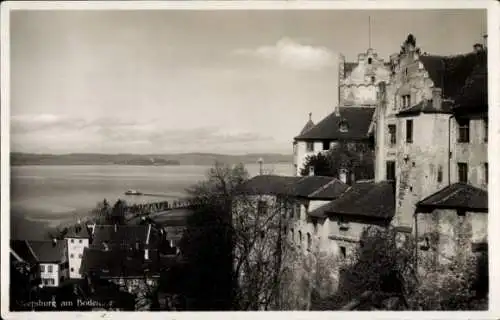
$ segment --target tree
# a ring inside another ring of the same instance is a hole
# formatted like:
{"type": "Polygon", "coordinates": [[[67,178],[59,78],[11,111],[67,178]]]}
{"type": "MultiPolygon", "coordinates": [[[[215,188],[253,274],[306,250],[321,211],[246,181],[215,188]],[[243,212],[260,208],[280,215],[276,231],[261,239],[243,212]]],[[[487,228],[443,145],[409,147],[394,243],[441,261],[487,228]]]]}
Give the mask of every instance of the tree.
{"type": "Polygon", "coordinates": [[[102,225],[107,224],[112,224],[111,221],[111,208],[107,200],[105,198],[102,202],[98,202],[96,206],[92,211],[96,224],[102,225]]]}
{"type": "Polygon", "coordinates": [[[207,179],[189,189],[189,201],[194,209],[194,213],[188,220],[188,226],[181,242],[181,250],[187,262],[185,269],[186,278],[180,290],[189,302],[188,310],[240,310],[279,309],[283,305],[280,299],[286,272],[290,271],[293,260],[288,258],[292,247],[283,235],[284,225],[281,213],[284,208],[293,208],[287,198],[272,202],[260,202],[258,197],[241,193],[240,186],[248,180],[248,173],[242,164],[232,167],[218,163],[207,173],[207,179]]]}
{"type": "Polygon", "coordinates": [[[305,176],[309,174],[309,167],[314,167],[315,175],[339,177],[341,170],[345,170],[347,174],[347,179],[349,183],[354,182],[350,180],[372,179],[374,176],[374,157],[372,148],[369,144],[362,142],[356,143],[340,142],[327,152],[308,156],[306,159],[304,166],[301,170],[301,175],[305,176]],[[354,175],[354,179],[350,178],[354,175]]]}
{"type": "Polygon", "coordinates": [[[125,217],[127,209],[127,207],[126,202],[120,199],[118,199],[114,205],[111,211],[111,224],[125,225],[125,217]]]}
{"type": "Polygon", "coordinates": [[[313,310],[337,310],[352,300],[361,296],[369,290],[373,296],[383,296],[389,294],[401,297],[407,309],[414,310],[482,310],[487,308],[487,274],[487,255],[461,257],[457,255],[447,264],[437,264],[419,255],[419,265],[426,270],[424,277],[419,277],[415,268],[415,256],[416,240],[409,236],[405,241],[398,240],[396,231],[392,228],[386,229],[370,227],[364,231],[360,241],[360,245],[351,257],[350,256],[340,269],[339,288],[335,294],[325,299],[316,299],[313,304],[313,310]]]}

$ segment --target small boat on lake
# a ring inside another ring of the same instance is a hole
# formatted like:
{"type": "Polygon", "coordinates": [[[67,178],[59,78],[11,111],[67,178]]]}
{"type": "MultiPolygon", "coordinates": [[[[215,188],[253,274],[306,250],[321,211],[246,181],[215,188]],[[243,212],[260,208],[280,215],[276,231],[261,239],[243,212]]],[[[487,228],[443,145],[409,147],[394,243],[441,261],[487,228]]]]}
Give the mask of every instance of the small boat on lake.
{"type": "Polygon", "coordinates": [[[136,190],[129,190],[125,192],[125,195],[142,195],[143,193],[136,190]]]}

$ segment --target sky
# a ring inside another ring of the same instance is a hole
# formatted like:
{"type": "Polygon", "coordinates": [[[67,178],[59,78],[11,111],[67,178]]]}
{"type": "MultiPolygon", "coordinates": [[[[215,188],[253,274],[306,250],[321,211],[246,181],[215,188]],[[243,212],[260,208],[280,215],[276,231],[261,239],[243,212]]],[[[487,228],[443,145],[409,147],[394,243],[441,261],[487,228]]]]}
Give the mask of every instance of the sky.
{"type": "Polygon", "coordinates": [[[401,11],[319,10],[283,11],[279,10],[197,11],[152,10],[146,11],[33,11],[11,11],[10,28],[11,151],[20,152],[51,153],[169,153],[202,152],[237,154],[265,152],[291,154],[293,139],[307,122],[310,111],[315,124],[331,112],[337,103],[337,57],[340,52],[349,61],[355,61],[358,53],[365,52],[369,45],[368,16],[371,22],[371,45],[380,56],[387,60],[390,54],[397,52],[408,34],[412,33],[423,52],[445,55],[470,52],[474,43],[482,42],[482,35],[486,30],[485,10],[409,10],[401,11]]]}

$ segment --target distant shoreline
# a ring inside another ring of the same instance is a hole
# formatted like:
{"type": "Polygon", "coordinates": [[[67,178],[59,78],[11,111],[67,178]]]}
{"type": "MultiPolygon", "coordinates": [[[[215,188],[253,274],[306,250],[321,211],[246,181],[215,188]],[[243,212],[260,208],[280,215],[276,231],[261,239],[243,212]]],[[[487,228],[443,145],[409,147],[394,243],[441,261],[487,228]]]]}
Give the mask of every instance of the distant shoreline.
{"type": "Polygon", "coordinates": [[[239,163],[246,164],[257,164],[260,159],[266,164],[283,164],[292,163],[293,159],[292,155],[277,154],[258,154],[232,155],[201,153],[171,154],[154,154],[148,155],[126,154],[65,154],[61,155],[45,154],[18,153],[14,152],[10,154],[11,166],[42,165],[46,166],[57,165],[73,166],[78,165],[116,165],[139,166],[174,166],[191,165],[210,166],[217,162],[229,164],[235,164],[239,163]]]}

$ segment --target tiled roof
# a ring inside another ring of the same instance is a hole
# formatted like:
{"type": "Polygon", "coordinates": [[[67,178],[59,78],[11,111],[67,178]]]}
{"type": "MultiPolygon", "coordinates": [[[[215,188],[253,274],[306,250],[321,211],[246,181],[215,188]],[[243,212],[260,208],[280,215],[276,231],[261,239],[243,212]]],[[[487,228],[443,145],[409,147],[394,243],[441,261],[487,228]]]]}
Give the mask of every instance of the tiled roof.
{"type": "Polygon", "coordinates": [[[245,183],[241,186],[240,192],[244,194],[263,195],[284,195],[294,197],[301,197],[317,199],[332,199],[336,197],[347,188],[347,185],[334,177],[318,176],[291,177],[287,176],[262,175],[260,176],[256,176],[245,183]]]}
{"type": "Polygon", "coordinates": [[[426,209],[452,209],[472,211],[487,212],[488,210],[488,192],[470,185],[462,183],[456,183],[442,189],[417,203],[417,208],[425,210],[426,209]]]}
{"type": "Polygon", "coordinates": [[[325,205],[318,208],[309,213],[312,217],[323,217],[329,213],[345,215],[362,216],[381,219],[390,219],[394,216],[395,206],[394,185],[392,181],[376,182],[369,181],[363,182],[356,182],[356,183],[348,189],[338,198],[325,205]]]}
{"type": "Polygon", "coordinates": [[[114,225],[99,225],[95,228],[92,246],[97,247],[101,247],[104,241],[110,245],[133,244],[137,242],[144,244],[147,239],[147,232],[150,225],[120,225],[116,226],[116,231],[114,225]]]}
{"type": "Polygon", "coordinates": [[[294,184],[294,188],[293,195],[301,197],[307,197],[322,187],[330,182],[335,178],[331,177],[321,176],[304,176],[294,184]]]}
{"type": "Polygon", "coordinates": [[[55,263],[62,262],[65,252],[65,243],[62,241],[58,241],[55,243],[51,241],[28,241],[29,246],[33,251],[38,262],[45,263],[51,263],[51,262],[55,263]]]}
{"type": "Polygon", "coordinates": [[[459,93],[461,89],[472,72],[477,62],[477,53],[470,53],[461,55],[442,57],[444,56],[423,55],[418,58],[421,61],[433,82],[436,87],[442,88],[443,98],[455,98],[459,93]]]}
{"type": "Polygon", "coordinates": [[[314,123],[310,118],[308,121],[301,131],[300,134],[301,135],[305,133],[310,130],[310,129],[314,127],[315,124],[314,123]]]}
{"type": "Polygon", "coordinates": [[[280,176],[276,175],[258,175],[247,181],[240,186],[238,190],[240,194],[260,195],[288,195],[293,193],[294,184],[303,177],[280,176]]]}
{"type": "Polygon", "coordinates": [[[297,140],[338,140],[342,139],[351,140],[361,140],[368,139],[368,133],[372,118],[375,108],[367,107],[354,107],[339,107],[339,116],[334,112],[329,115],[312,128],[305,133],[294,138],[297,140]],[[348,130],[344,132],[340,130],[340,125],[343,121],[347,122],[348,130]]]}
{"type": "Polygon", "coordinates": [[[455,105],[454,110],[460,112],[475,111],[482,112],[487,111],[488,105],[488,81],[487,58],[487,50],[477,54],[476,64],[472,72],[468,77],[455,100],[455,105]]]}
{"type": "Polygon", "coordinates": [[[67,232],[64,237],[67,238],[90,238],[89,230],[87,228],[84,224],[80,224],[82,225],[77,226],[79,225],[72,226],[67,229],[67,232]]]}
{"type": "Polygon", "coordinates": [[[144,260],[144,253],[140,252],[121,250],[115,250],[103,251],[98,249],[86,248],[84,250],[80,272],[83,274],[89,274],[92,272],[101,277],[143,277],[146,273],[155,275],[158,274],[162,266],[159,257],[156,252],[150,252],[148,261],[144,260]]]}
{"type": "Polygon", "coordinates": [[[24,240],[11,240],[10,242],[10,246],[11,248],[16,254],[18,256],[25,261],[32,264],[37,262],[37,261],[29,247],[28,241],[24,240]]]}
{"type": "Polygon", "coordinates": [[[348,185],[337,179],[334,179],[330,181],[330,182],[319,189],[310,194],[309,194],[308,198],[310,199],[314,199],[318,200],[323,199],[335,199],[339,197],[342,193],[346,191],[349,187],[348,185]]]}
{"type": "Polygon", "coordinates": [[[417,104],[406,109],[401,110],[396,116],[400,117],[417,115],[421,113],[428,113],[426,114],[434,113],[438,113],[451,114],[452,102],[448,101],[443,101],[440,108],[435,108],[432,100],[423,100],[417,104]]]}

